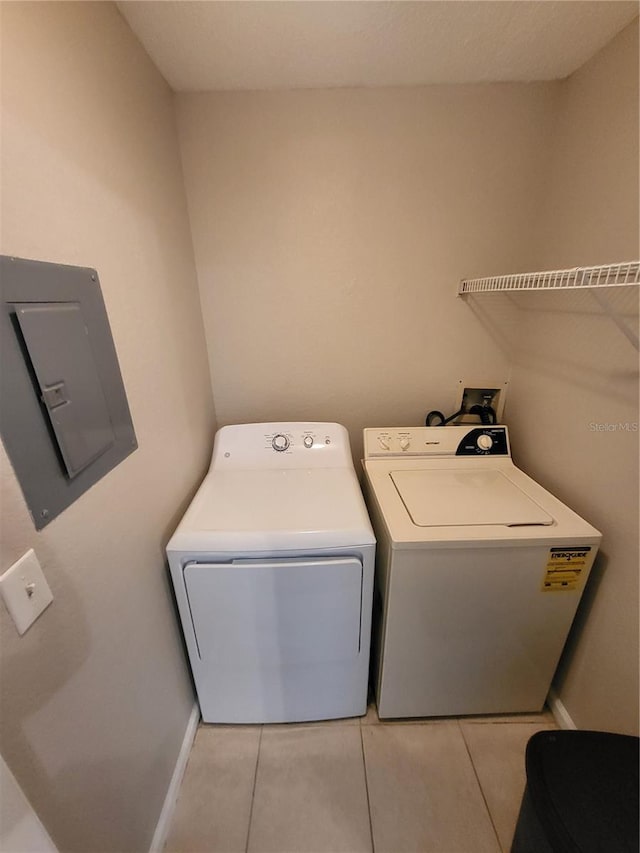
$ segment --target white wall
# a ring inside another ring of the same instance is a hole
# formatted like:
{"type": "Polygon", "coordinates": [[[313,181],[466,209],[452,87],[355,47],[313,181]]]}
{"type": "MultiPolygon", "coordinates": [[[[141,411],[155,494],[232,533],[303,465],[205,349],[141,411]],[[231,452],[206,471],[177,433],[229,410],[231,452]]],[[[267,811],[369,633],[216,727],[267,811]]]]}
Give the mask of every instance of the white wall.
{"type": "MultiPolygon", "coordinates": [[[[518,461],[527,471],[596,526],[603,534],[602,549],[555,682],[559,697],[578,727],[638,734],[638,433],[617,428],[618,424],[638,425],[638,353],[607,311],[638,334],[638,292],[636,287],[616,294],[605,293],[603,309],[590,293],[529,295],[516,301],[521,321],[507,412],[518,461]]],[[[638,210],[638,19],[563,84],[553,142],[553,157],[540,220],[537,267],[549,269],[630,260],[640,258],[638,210]]]]}
{"type": "Polygon", "coordinates": [[[177,103],[182,155],[217,411],[220,423],[298,419],[338,420],[349,428],[355,455],[359,456],[363,426],[420,423],[431,407],[452,411],[457,380],[504,381],[510,365],[498,345],[454,294],[462,276],[526,268],[542,170],[546,163],[556,84],[509,85],[441,86],[397,89],[178,94],[177,103]]]}
{"type": "Polygon", "coordinates": [[[173,111],[172,94],[112,4],[100,3],[3,3],[2,253],[97,268],[140,448],[41,532],[36,533],[9,463],[2,453],[2,572],[30,547],[35,549],[54,594],[54,602],[21,639],[4,607],[0,606],[2,669],[1,750],[8,764],[60,850],[137,852],[148,849],[194,700],[167,579],[163,547],[207,465],[214,428],[211,390],[173,111]]]}

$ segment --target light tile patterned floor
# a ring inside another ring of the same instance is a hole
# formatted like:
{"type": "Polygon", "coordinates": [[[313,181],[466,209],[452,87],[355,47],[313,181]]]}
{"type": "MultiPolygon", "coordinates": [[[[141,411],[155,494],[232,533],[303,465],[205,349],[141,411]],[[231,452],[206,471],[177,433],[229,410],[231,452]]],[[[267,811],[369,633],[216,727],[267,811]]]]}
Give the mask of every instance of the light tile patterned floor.
{"type": "Polygon", "coordinates": [[[525,782],[524,753],[528,739],[535,731],[556,727],[550,712],[514,716],[380,722],[372,705],[365,718],[300,725],[230,726],[200,726],[182,784],[166,849],[167,853],[486,853],[509,851],[525,782]]]}

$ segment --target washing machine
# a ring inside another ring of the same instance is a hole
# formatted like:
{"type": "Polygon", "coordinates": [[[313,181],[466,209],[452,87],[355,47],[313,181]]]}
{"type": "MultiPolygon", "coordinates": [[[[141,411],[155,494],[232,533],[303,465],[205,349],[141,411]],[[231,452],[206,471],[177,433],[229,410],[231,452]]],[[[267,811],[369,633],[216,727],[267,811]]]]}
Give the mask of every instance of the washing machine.
{"type": "Polygon", "coordinates": [[[462,426],[374,429],[364,430],[365,494],[378,544],[374,609],[375,685],[379,716],[385,718],[476,715],[540,711],[543,705],[601,540],[599,532],[512,464],[507,426],[476,427],[462,426]]]}
{"type": "Polygon", "coordinates": [[[167,546],[169,565],[190,663],[204,722],[255,723],[306,721],[363,715],[366,711],[375,548],[375,540],[353,465],[347,431],[336,423],[266,423],[223,427],[216,433],[210,470],[167,546]]]}

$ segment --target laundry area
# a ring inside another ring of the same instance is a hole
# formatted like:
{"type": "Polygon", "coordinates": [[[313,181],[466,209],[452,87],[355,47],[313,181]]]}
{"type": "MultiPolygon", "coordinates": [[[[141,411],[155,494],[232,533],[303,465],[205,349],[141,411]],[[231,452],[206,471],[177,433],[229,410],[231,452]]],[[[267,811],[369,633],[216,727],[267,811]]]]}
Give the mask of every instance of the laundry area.
{"type": "Polygon", "coordinates": [[[0,720],[2,850],[206,853],[294,853],[538,851],[559,831],[583,851],[579,825],[591,836],[625,851],[624,826],[637,822],[637,805],[624,805],[639,727],[638,450],[639,118],[637,2],[573,2],[366,2],[0,2],[2,57],[1,381],[0,720]],[[564,823],[547,822],[549,797],[564,823]]]}

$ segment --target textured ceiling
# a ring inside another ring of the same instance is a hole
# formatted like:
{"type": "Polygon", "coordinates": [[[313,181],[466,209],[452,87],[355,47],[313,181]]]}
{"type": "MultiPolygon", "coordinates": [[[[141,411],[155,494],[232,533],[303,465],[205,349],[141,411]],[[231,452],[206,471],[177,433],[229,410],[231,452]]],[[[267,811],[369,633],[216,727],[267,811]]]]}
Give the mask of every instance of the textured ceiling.
{"type": "Polygon", "coordinates": [[[152,0],[118,2],[118,7],[170,85],[177,91],[313,88],[323,87],[411,85],[492,81],[526,81],[564,78],[577,69],[638,14],[638,2],[556,0],[478,0],[474,2],[385,0],[314,0],[287,2],[280,0],[211,0],[171,2],[152,0]]]}

